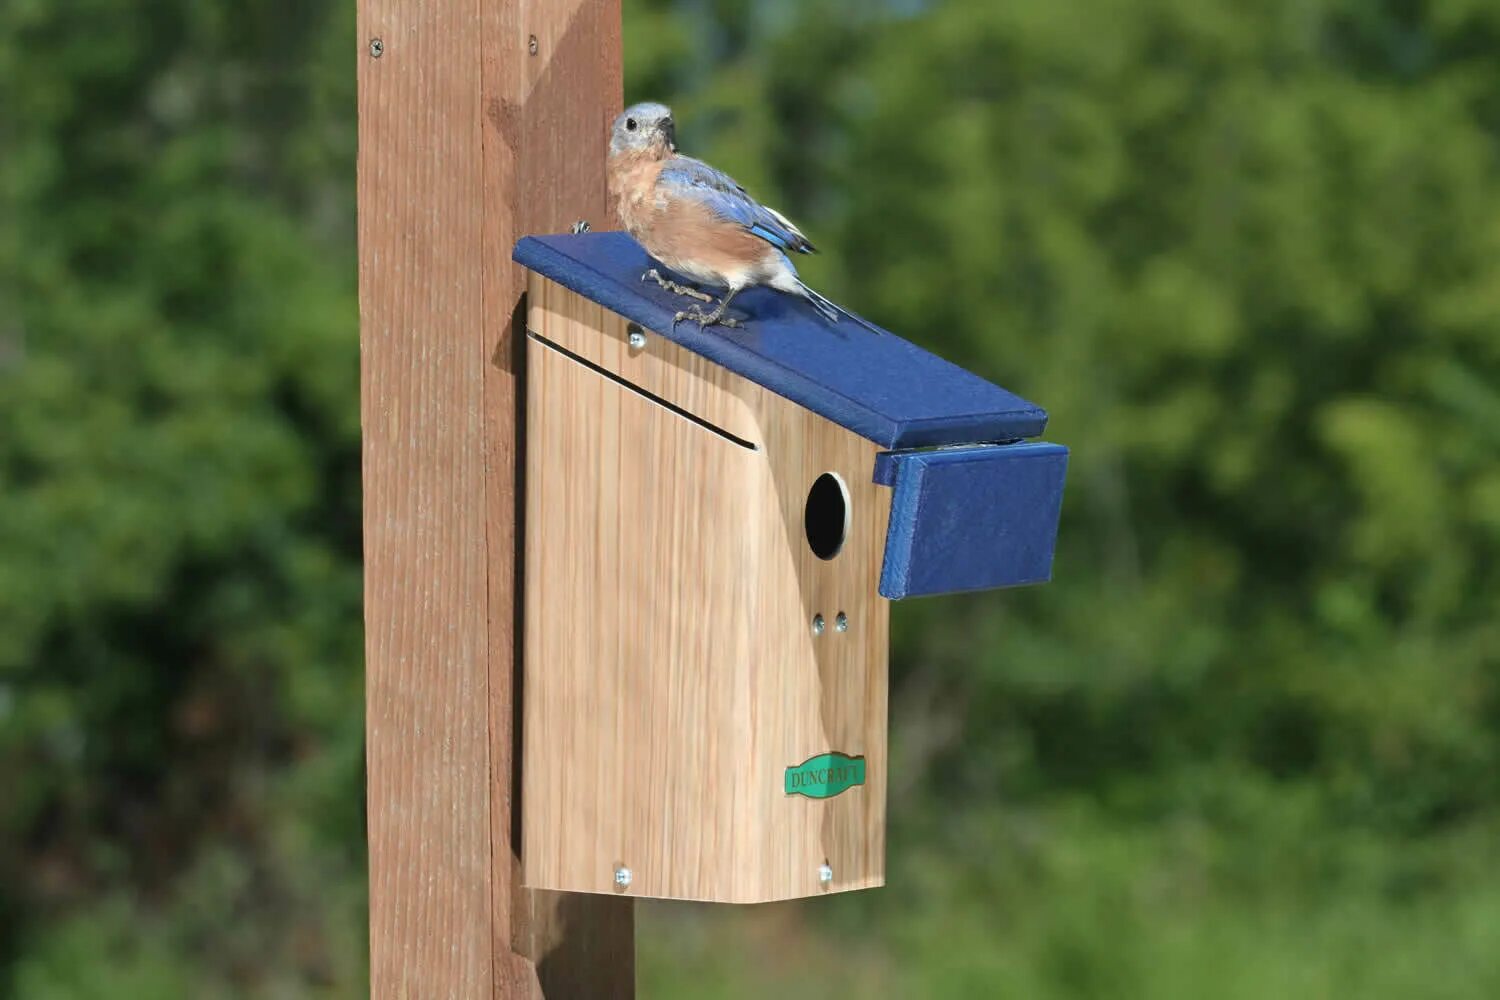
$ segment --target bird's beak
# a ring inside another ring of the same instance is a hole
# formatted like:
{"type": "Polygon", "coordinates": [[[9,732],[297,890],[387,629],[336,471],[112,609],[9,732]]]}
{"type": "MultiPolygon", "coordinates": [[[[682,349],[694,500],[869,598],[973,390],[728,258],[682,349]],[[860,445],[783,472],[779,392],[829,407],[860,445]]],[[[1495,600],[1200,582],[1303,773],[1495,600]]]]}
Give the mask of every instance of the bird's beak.
{"type": "Polygon", "coordinates": [[[662,121],[658,126],[658,131],[663,137],[670,150],[675,153],[677,148],[675,141],[675,123],[670,117],[662,121]]]}

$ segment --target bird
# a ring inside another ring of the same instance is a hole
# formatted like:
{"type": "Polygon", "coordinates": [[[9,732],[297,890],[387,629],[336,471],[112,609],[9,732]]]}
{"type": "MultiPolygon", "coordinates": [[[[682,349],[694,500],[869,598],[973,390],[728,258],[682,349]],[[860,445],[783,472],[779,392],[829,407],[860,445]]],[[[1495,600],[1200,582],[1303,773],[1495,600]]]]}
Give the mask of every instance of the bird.
{"type": "MultiPolygon", "coordinates": [[[[632,105],[616,117],[611,126],[607,166],[608,182],[627,232],[658,262],[698,284],[728,289],[719,303],[707,314],[696,304],[675,314],[673,326],[684,320],[697,321],[700,331],[714,324],[737,328],[740,322],[724,314],[734,296],[747,287],[762,285],[805,299],[827,321],[836,325],[844,314],[872,329],[876,329],[802,283],[788,253],[811,254],[817,250],[804,234],[779,211],[756,202],[734,178],[700,160],[678,153],[672,110],[664,104],[649,102],[632,105]]],[[[668,279],[654,268],[642,273],[641,281],[652,280],[670,292],[707,304],[713,301],[710,295],[668,279]]]]}

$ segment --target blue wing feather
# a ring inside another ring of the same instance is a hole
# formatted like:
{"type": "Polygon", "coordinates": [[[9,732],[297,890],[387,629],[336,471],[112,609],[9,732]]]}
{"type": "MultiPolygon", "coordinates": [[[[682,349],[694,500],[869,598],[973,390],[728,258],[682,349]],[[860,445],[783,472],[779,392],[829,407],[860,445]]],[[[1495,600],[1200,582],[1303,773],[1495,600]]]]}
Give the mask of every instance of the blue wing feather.
{"type": "Polygon", "coordinates": [[[779,250],[806,253],[815,252],[815,248],[793,224],[778,212],[754,201],[732,177],[694,158],[679,155],[671,158],[663,168],[658,183],[667,185],[680,194],[697,199],[722,218],[735,222],[779,250]]]}

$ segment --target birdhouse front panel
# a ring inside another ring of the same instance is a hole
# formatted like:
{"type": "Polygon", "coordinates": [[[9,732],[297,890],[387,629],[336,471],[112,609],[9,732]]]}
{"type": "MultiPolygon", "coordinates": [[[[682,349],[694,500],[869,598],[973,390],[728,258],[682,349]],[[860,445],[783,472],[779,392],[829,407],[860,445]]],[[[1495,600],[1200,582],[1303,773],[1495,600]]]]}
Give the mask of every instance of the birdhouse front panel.
{"type": "Polygon", "coordinates": [[[891,491],[872,481],[876,444],[544,278],[533,276],[528,287],[523,860],[525,884],[538,888],[733,902],[770,901],[871,886],[883,882],[886,763],[888,604],[878,594],[891,491]]]}

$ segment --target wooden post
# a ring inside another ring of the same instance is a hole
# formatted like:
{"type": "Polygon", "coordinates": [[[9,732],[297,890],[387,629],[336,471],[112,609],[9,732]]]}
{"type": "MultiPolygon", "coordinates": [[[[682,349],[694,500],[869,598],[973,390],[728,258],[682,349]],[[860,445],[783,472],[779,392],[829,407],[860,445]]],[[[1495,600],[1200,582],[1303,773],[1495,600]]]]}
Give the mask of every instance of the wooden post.
{"type": "Polygon", "coordinates": [[[634,993],[632,905],[625,899],[527,892],[519,884],[517,657],[519,650],[518,530],[524,273],[509,260],[512,244],[523,233],[563,231],[578,219],[602,229],[611,223],[604,176],[605,134],[622,96],[619,0],[359,0],[359,208],[368,772],[372,990],[374,997],[619,997],[634,993]]]}

